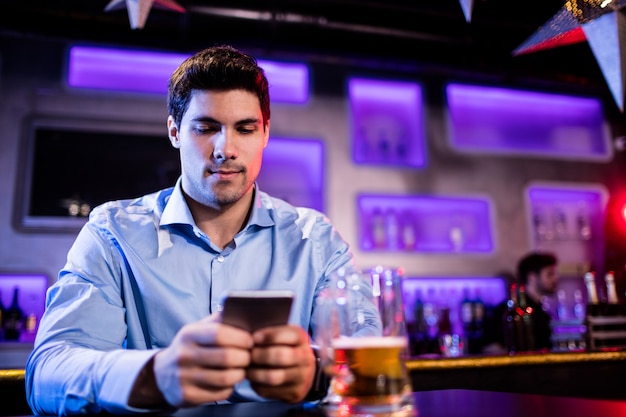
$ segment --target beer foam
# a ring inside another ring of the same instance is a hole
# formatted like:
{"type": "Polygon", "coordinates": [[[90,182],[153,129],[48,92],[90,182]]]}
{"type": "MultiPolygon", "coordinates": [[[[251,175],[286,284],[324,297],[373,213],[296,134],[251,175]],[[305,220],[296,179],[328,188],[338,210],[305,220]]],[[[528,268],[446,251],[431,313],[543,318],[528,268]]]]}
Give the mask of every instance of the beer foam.
{"type": "Polygon", "coordinates": [[[380,348],[405,348],[407,344],[406,338],[398,336],[388,337],[368,336],[366,337],[343,337],[332,340],[332,347],[336,349],[347,349],[380,348]]]}

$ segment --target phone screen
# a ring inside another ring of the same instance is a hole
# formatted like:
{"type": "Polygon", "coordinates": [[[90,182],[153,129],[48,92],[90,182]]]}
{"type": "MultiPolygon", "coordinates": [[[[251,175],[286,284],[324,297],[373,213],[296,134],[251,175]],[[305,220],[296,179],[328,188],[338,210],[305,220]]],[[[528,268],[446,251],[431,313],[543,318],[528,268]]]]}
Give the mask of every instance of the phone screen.
{"type": "Polygon", "coordinates": [[[222,314],[222,322],[237,327],[253,332],[261,328],[270,326],[283,325],[288,323],[289,317],[294,296],[293,292],[289,291],[260,290],[258,291],[233,291],[229,293],[224,302],[224,308],[222,314]]]}

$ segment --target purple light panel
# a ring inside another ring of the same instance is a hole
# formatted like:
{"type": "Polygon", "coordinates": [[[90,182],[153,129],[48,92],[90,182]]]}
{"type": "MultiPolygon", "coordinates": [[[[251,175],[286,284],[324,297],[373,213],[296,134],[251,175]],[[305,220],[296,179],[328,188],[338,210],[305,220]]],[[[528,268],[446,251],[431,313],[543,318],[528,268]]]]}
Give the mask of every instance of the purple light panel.
{"type": "Polygon", "coordinates": [[[420,168],[426,166],[425,143],[423,116],[422,91],[419,84],[407,82],[352,78],[348,82],[348,87],[353,158],[354,162],[360,164],[375,164],[401,166],[420,168]]]}
{"type": "Polygon", "coordinates": [[[464,296],[464,290],[467,289],[472,299],[479,295],[481,300],[488,306],[495,306],[507,297],[507,287],[504,279],[499,277],[447,277],[407,277],[403,279],[402,284],[405,309],[405,316],[408,322],[414,322],[413,308],[419,294],[423,302],[433,302],[441,306],[448,306],[452,308],[451,314],[457,314],[456,318],[458,319],[458,308],[464,296]]]}
{"type": "Polygon", "coordinates": [[[397,196],[375,195],[359,195],[357,201],[357,206],[359,217],[360,249],[364,251],[381,250],[395,252],[437,252],[460,253],[493,253],[494,247],[491,208],[491,202],[486,198],[464,197],[397,196]]]}
{"type": "MultiPolygon", "coordinates": [[[[43,274],[18,274],[2,273],[0,276],[0,298],[5,308],[7,308],[11,305],[14,288],[19,287],[19,293],[18,302],[23,311],[25,317],[34,313],[38,323],[42,316],[45,308],[45,297],[48,286],[48,277],[43,274]]],[[[20,336],[20,341],[25,342],[32,342],[35,337],[35,332],[29,333],[23,330],[20,336]]]]}
{"type": "Polygon", "coordinates": [[[446,89],[449,115],[450,141],[453,147],[461,151],[506,154],[527,154],[537,156],[547,156],[569,159],[608,160],[611,156],[610,138],[605,124],[602,106],[599,99],[499,88],[454,84],[449,84],[446,89]]]}
{"type": "Polygon", "coordinates": [[[292,63],[258,60],[259,64],[264,70],[269,83],[271,101],[294,104],[307,104],[309,97],[310,83],[308,66],[301,63],[292,63]]]}
{"type": "MultiPolygon", "coordinates": [[[[70,49],[69,54],[67,81],[70,87],[157,94],[166,94],[168,78],[175,69],[189,55],[146,51],[75,46],[70,49]]],[[[265,70],[270,86],[270,96],[272,101],[295,104],[303,104],[308,101],[309,93],[309,72],[306,64],[277,62],[263,60],[259,60],[259,65],[265,70]]]]}
{"type": "Polygon", "coordinates": [[[79,88],[90,88],[107,90],[163,94],[167,94],[167,80],[176,67],[188,56],[186,55],[133,50],[113,49],[73,46],[69,52],[68,74],[67,78],[69,86],[79,88]]]}
{"type": "Polygon", "coordinates": [[[584,185],[579,188],[569,187],[571,188],[540,186],[532,186],[528,188],[528,196],[532,204],[538,203],[553,204],[568,204],[577,205],[580,203],[586,203],[596,210],[602,211],[606,201],[606,193],[600,190],[601,185],[594,189],[585,189],[584,185]]]}
{"type": "Polygon", "coordinates": [[[529,239],[533,248],[552,251],[558,256],[560,264],[569,265],[601,264],[604,260],[604,244],[606,205],[608,198],[608,192],[602,184],[564,184],[536,183],[528,186],[526,190],[527,208],[527,216],[529,239]]]}
{"type": "Polygon", "coordinates": [[[257,180],[261,189],[294,205],[314,208],[320,211],[324,212],[324,191],[325,177],[324,144],[321,140],[305,139],[277,138],[271,137],[263,157],[263,167],[257,180]]]}

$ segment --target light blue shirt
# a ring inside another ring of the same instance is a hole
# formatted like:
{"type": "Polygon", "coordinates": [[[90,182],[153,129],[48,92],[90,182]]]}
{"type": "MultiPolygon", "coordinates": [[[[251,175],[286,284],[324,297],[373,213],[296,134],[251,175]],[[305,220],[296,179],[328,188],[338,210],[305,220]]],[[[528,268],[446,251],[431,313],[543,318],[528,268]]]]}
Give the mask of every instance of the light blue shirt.
{"type": "MultiPolygon", "coordinates": [[[[127,406],[127,402],[134,380],[145,363],[161,348],[168,346],[180,327],[220,310],[224,295],[232,289],[289,289],[296,294],[289,323],[299,325],[315,337],[317,327],[311,321],[314,300],[321,289],[326,286],[330,273],[340,267],[354,268],[353,257],[347,244],[323,214],[312,209],[294,207],[255,188],[254,203],[249,221],[225,249],[219,248],[196,226],[182,193],[179,180],[175,187],[132,200],[109,202],[95,208],[69,252],[67,262],[59,274],[59,280],[47,290],[46,311],[41,320],[34,348],[26,366],[26,384],[28,401],[34,412],[40,414],[68,414],[105,411],[113,412],[138,411],[127,406]]],[[[236,397],[261,401],[245,381],[236,388],[236,397]]]]}

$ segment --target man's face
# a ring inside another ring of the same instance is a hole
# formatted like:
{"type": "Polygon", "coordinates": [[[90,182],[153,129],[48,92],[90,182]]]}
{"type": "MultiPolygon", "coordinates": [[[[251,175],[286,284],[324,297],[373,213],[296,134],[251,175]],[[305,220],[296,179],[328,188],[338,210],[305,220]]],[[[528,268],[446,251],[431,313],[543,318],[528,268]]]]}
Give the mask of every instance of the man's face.
{"type": "Polygon", "coordinates": [[[172,117],[168,117],[168,129],[172,145],[180,150],[183,189],[188,196],[203,205],[218,209],[234,204],[247,194],[251,193],[261,167],[263,151],[269,140],[269,123],[264,127],[259,101],[256,95],[244,90],[212,91],[197,91],[192,94],[189,106],[182,119],[180,126],[176,126],[172,117]]]}
{"type": "Polygon", "coordinates": [[[558,280],[558,276],[557,267],[554,265],[543,268],[540,272],[537,278],[537,289],[541,295],[551,295],[555,294],[557,290],[558,280]]]}

